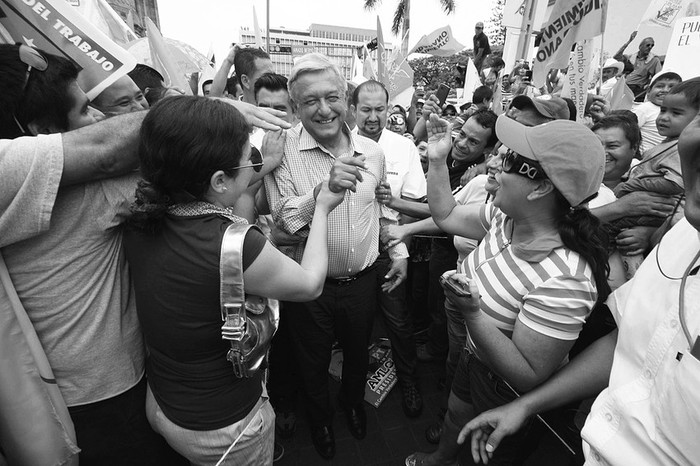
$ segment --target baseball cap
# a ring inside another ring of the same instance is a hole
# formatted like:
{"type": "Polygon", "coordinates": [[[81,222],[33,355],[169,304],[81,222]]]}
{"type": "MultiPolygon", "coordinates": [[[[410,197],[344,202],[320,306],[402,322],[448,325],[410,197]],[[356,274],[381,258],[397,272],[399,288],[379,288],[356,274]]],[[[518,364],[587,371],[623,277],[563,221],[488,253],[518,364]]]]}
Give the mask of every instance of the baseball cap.
{"type": "Polygon", "coordinates": [[[539,162],[548,177],[557,189],[572,206],[576,207],[593,199],[597,194],[603,179],[605,167],[605,154],[599,139],[590,129],[578,123],[568,120],[556,120],[533,127],[527,127],[504,115],[500,115],[496,123],[496,131],[498,138],[505,146],[523,156],[539,162]]]}
{"type": "Polygon", "coordinates": [[[561,98],[545,94],[534,98],[524,95],[516,96],[512,101],[511,105],[519,109],[529,106],[534,107],[538,113],[545,117],[555,119],[568,120],[570,116],[569,108],[566,102],[561,98]]]}
{"type": "Polygon", "coordinates": [[[484,24],[483,26],[483,22],[477,22],[475,26],[475,28],[482,28],[483,30],[484,24]]]}

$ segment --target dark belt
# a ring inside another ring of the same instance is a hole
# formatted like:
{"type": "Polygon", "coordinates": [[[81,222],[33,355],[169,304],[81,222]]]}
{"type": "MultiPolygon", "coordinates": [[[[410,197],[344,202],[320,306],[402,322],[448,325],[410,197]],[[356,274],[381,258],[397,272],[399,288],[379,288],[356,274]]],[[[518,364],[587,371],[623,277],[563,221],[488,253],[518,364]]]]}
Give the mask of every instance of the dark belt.
{"type": "Polygon", "coordinates": [[[326,282],[335,285],[341,286],[346,285],[353,282],[358,279],[374,270],[376,267],[376,263],[375,263],[367,267],[356,274],[352,275],[353,276],[335,278],[329,277],[326,278],[326,282]]]}

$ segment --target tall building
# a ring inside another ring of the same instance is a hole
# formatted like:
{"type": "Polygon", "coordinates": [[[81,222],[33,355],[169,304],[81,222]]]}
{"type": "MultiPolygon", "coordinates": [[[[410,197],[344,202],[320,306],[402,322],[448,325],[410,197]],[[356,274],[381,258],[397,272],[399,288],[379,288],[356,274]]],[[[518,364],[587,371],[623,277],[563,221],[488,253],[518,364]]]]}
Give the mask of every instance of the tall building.
{"type": "Polygon", "coordinates": [[[146,29],[145,18],[147,17],[151,19],[160,30],[158,7],[158,0],[107,0],[107,2],[122,18],[127,23],[128,12],[131,11],[134,23],[134,32],[140,37],[146,37],[146,29]]]}
{"type": "MultiPolygon", "coordinates": [[[[370,42],[376,37],[376,30],[319,24],[310,24],[309,30],[299,30],[283,28],[270,28],[270,48],[269,52],[277,73],[287,76],[290,74],[294,58],[310,52],[316,52],[324,54],[339,66],[344,76],[349,80],[352,76],[352,67],[353,53],[357,53],[357,48],[370,42]]],[[[255,44],[255,33],[251,28],[241,27],[239,42],[243,44],[255,44]]],[[[263,43],[266,41],[265,31],[261,30],[263,43]]],[[[386,44],[387,50],[392,50],[391,44],[386,44]]],[[[372,52],[371,55],[375,60],[376,52],[372,52]]]]}

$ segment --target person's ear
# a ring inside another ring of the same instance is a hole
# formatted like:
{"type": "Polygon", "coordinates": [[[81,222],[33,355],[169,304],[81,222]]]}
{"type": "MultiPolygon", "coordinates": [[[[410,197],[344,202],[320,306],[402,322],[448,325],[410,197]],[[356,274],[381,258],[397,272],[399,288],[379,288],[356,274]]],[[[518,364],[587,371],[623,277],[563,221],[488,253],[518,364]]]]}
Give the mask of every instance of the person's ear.
{"type": "Polygon", "coordinates": [[[290,101],[290,105],[294,114],[297,118],[300,118],[298,105],[296,101],[292,98],[290,96],[289,103],[290,101]]]}
{"type": "Polygon", "coordinates": [[[211,176],[210,181],[210,190],[218,194],[223,194],[228,189],[226,185],[227,180],[227,176],[223,170],[218,170],[211,176]]]}
{"type": "Polygon", "coordinates": [[[534,187],[527,196],[528,201],[533,201],[544,197],[554,192],[554,186],[552,182],[548,179],[544,179],[542,180],[537,180],[534,185],[534,187]]]}
{"type": "Polygon", "coordinates": [[[242,85],[244,89],[250,89],[250,81],[249,77],[245,74],[242,74],[241,77],[241,85],[242,85]]]}
{"type": "Polygon", "coordinates": [[[30,122],[26,126],[26,128],[32,136],[36,136],[40,134],[45,134],[43,135],[61,132],[57,130],[54,131],[53,125],[52,125],[35,120],[30,122]]]}
{"type": "Polygon", "coordinates": [[[349,106],[353,118],[357,119],[357,110],[355,105],[351,104],[350,107],[349,106]]]}

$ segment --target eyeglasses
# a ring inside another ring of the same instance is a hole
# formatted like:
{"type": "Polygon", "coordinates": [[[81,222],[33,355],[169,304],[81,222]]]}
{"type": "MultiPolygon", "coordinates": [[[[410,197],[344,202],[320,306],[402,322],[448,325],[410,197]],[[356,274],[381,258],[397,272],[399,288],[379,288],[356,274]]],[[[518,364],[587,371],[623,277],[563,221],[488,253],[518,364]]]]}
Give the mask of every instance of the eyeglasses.
{"type": "Polygon", "coordinates": [[[231,168],[234,170],[245,168],[253,168],[256,173],[261,171],[264,164],[264,160],[262,155],[260,151],[255,147],[251,146],[250,164],[243,165],[231,168]]]}
{"type": "Polygon", "coordinates": [[[510,149],[503,155],[502,164],[503,172],[508,173],[515,173],[533,180],[545,179],[548,178],[540,164],[534,160],[522,156],[510,149]]]}
{"type": "MultiPolygon", "coordinates": [[[[18,101],[21,102],[24,98],[24,97],[32,69],[35,69],[42,72],[46,71],[48,67],[48,61],[39,51],[26,45],[20,45],[19,47],[18,54],[20,59],[27,67],[20,97],[18,101]]],[[[28,133],[13,113],[13,118],[23,135],[28,133]]]]}

